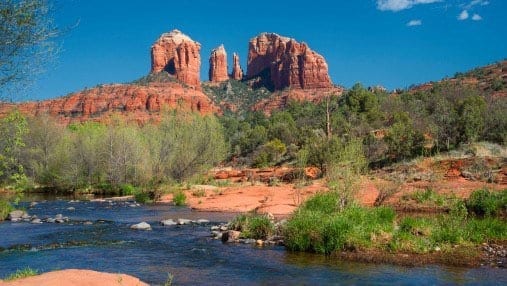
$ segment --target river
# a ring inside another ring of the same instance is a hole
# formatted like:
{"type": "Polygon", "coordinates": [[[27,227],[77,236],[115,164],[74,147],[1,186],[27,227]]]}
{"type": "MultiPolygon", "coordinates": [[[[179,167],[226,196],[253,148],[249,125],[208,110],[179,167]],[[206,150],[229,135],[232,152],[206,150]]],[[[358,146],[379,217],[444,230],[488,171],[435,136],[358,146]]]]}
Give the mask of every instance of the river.
{"type": "Polygon", "coordinates": [[[30,199],[19,204],[31,215],[36,215],[40,218],[53,217],[58,213],[68,217],[70,221],[62,224],[48,223],[39,224],[0,222],[0,278],[28,266],[41,272],[71,268],[80,268],[133,275],[152,285],[163,285],[170,273],[175,276],[173,285],[335,285],[340,284],[401,285],[456,284],[490,284],[507,285],[507,270],[485,267],[471,269],[430,265],[423,267],[407,267],[379,264],[368,264],[339,261],[319,255],[289,252],[280,246],[258,248],[252,245],[236,244],[224,244],[210,237],[210,225],[228,221],[234,215],[225,213],[196,212],[184,207],[176,207],[166,204],[144,205],[133,208],[131,203],[119,202],[92,202],[88,201],[70,202],[68,198],[54,198],[40,202],[33,207],[28,206],[30,199]],[[161,220],[170,218],[207,219],[212,223],[203,225],[162,226],[157,223],[161,220]],[[129,229],[130,224],[146,221],[152,225],[152,231],[138,231],[129,229]],[[90,220],[91,225],[83,223],[90,220]]]}

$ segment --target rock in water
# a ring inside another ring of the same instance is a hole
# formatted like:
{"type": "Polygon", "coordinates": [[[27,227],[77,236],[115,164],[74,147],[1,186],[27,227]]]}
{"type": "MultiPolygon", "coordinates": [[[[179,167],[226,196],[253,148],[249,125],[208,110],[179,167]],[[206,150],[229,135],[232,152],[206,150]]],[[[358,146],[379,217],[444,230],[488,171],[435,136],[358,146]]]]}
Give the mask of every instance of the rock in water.
{"type": "Polygon", "coordinates": [[[166,219],[168,220],[163,220],[159,223],[162,225],[166,226],[177,225],[177,221],[176,223],[173,219],[166,219]]]}
{"type": "Polygon", "coordinates": [[[209,60],[209,80],[212,82],[221,82],[229,80],[227,69],[227,55],[224,46],[220,44],[220,46],[212,50],[209,60]]]}
{"type": "Polygon", "coordinates": [[[148,223],[144,222],[140,222],[142,223],[135,224],[130,226],[131,229],[140,230],[151,230],[151,227],[148,223]]]}
{"type": "Polygon", "coordinates": [[[253,78],[258,76],[267,77],[264,80],[276,90],[282,90],[288,87],[305,89],[320,88],[326,88],[333,87],[329,76],[327,63],[323,57],[310,49],[306,43],[300,43],[293,39],[280,36],[274,33],[263,33],[253,38],[249,42],[247,73],[247,78],[253,78]]]}
{"type": "Polygon", "coordinates": [[[14,210],[16,211],[11,211],[8,215],[7,219],[13,221],[18,221],[22,219],[22,218],[27,216],[27,213],[25,211],[19,210],[14,210]]]}
{"type": "Polygon", "coordinates": [[[191,224],[192,222],[192,220],[188,219],[181,219],[181,218],[177,220],[178,225],[180,225],[191,224]]]}
{"type": "Polygon", "coordinates": [[[226,242],[228,243],[237,241],[239,239],[241,232],[232,230],[228,230],[230,231],[223,232],[222,235],[221,240],[222,238],[222,242],[226,243],[226,242]]]}
{"type": "Polygon", "coordinates": [[[178,30],[174,30],[170,32],[162,34],[160,38],[152,45],[151,52],[151,56],[152,60],[151,65],[151,72],[154,73],[165,71],[174,76],[182,82],[197,89],[200,89],[200,48],[201,48],[200,44],[178,30]]]}

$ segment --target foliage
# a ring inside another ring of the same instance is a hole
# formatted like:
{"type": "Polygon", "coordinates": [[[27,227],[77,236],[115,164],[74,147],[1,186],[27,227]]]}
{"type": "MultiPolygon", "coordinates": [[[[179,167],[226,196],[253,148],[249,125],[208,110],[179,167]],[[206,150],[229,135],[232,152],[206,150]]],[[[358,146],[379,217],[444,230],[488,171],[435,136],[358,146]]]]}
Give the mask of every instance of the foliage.
{"type": "Polygon", "coordinates": [[[242,238],[264,239],[273,234],[275,229],[273,223],[266,215],[262,215],[251,213],[247,214],[241,214],[235,217],[229,224],[230,229],[243,232],[241,234],[242,238]]]}
{"type": "Polygon", "coordinates": [[[473,213],[479,216],[494,216],[507,211],[507,189],[500,192],[491,192],[486,189],[480,189],[475,191],[474,191],[466,201],[466,206],[469,212],[473,213]]]}
{"type": "Polygon", "coordinates": [[[30,267],[26,267],[26,268],[19,270],[18,270],[14,273],[7,276],[4,280],[6,281],[10,281],[23,278],[34,276],[38,274],[39,273],[38,270],[31,269],[30,267]]]}
{"type": "Polygon", "coordinates": [[[182,206],[186,204],[186,196],[184,192],[180,190],[174,192],[173,197],[173,201],[176,206],[182,206]]]}
{"type": "Polygon", "coordinates": [[[53,40],[57,35],[57,31],[53,23],[51,12],[51,6],[48,0],[4,0],[0,2],[0,96],[6,95],[8,91],[18,91],[23,88],[33,79],[35,74],[40,73],[42,68],[55,53],[53,40]]]}
{"type": "Polygon", "coordinates": [[[11,204],[7,201],[2,199],[0,199],[0,221],[5,220],[10,212],[14,209],[11,204]]]}
{"type": "Polygon", "coordinates": [[[26,119],[21,114],[18,110],[14,110],[5,117],[0,120],[0,180],[7,182],[11,181],[24,175],[24,168],[21,162],[21,150],[25,147],[24,136],[28,131],[26,119]]]}

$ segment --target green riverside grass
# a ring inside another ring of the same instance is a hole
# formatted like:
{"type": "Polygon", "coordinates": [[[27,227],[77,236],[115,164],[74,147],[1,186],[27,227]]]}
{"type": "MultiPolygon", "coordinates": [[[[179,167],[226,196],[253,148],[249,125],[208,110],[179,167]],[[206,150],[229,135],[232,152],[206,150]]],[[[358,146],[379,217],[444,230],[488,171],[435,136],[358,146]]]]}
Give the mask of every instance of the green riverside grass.
{"type": "Polygon", "coordinates": [[[241,234],[241,238],[265,239],[274,233],[275,229],[273,222],[265,215],[263,215],[252,213],[246,214],[241,214],[235,217],[229,224],[230,229],[243,232],[241,234]]]}
{"type": "Polygon", "coordinates": [[[0,200],[0,221],[5,220],[10,212],[14,209],[11,204],[7,201],[3,200],[0,200]]]}
{"type": "Polygon", "coordinates": [[[19,270],[16,271],[16,272],[9,275],[5,278],[5,281],[10,281],[27,277],[29,277],[37,275],[39,273],[38,270],[31,269],[30,267],[26,267],[26,268],[19,270]]]}
{"type": "Polygon", "coordinates": [[[502,218],[492,217],[478,218],[467,214],[463,202],[453,209],[450,214],[446,214],[428,217],[411,217],[397,218],[395,211],[389,207],[383,207],[367,208],[352,204],[341,210],[337,210],[339,196],[334,192],[318,194],[311,198],[297,210],[288,222],[285,228],[285,244],[288,249],[294,251],[304,251],[328,254],[338,251],[373,250],[379,250],[391,252],[426,253],[437,251],[451,251],[457,245],[469,246],[478,245],[485,242],[507,241],[507,223],[502,218]]]}
{"type": "Polygon", "coordinates": [[[180,190],[179,190],[175,192],[173,196],[173,201],[176,206],[184,206],[186,203],[186,196],[184,192],[180,190]]]}

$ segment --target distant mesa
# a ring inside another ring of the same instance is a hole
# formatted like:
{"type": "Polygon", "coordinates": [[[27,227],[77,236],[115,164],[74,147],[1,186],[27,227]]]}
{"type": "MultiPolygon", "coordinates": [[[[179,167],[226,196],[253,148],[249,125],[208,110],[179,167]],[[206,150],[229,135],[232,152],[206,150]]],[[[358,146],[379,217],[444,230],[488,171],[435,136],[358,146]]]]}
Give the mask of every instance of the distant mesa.
{"type": "Polygon", "coordinates": [[[193,87],[200,89],[200,67],[201,63],[200,58],[200,51],[201,45],[197,42],[192,40],[190,37],[175,29],[171,32],[162,34],[158,40],[151,46],[151,72],[154,73],[165,71],[171,75],[175,76],[181,82],[193,87]]]}
{"type": "Polygon", "coordinates": [[[260,84],[270,87],[275,90],[282,90],[288,87],[305,89],[326,88],[333,87],[328,72],[328,65],[323,57],[310,49],[306,43],[300,43],[291,38],[281,36],[274,33],[262,33],[249,41],[247,75],[249,79],[260,77],[260,84]]]}

